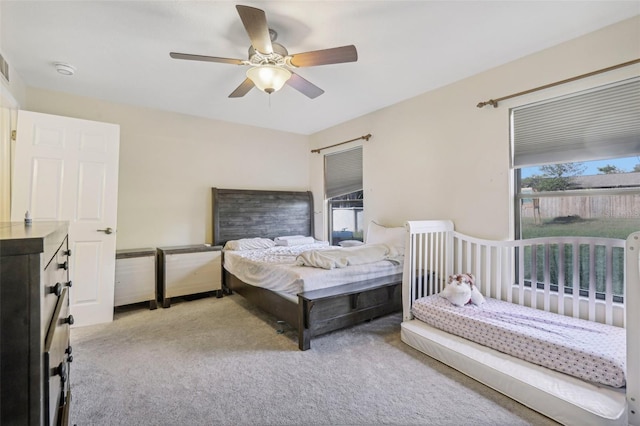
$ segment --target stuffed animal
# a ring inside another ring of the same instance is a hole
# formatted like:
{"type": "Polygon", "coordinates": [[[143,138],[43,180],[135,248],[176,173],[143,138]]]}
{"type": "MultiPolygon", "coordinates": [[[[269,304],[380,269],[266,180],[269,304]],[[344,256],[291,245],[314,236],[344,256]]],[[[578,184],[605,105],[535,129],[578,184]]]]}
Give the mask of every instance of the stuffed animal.
{"type": "Polygon", "coordinates": [[[447,285],[440,295],[448,300],[453,304],[457,306],[463,306],[470,303],[476,305],[480,305],[485,302],[485,300],[475,283],[475,279],[474,274],[466,273],[464,274],[455,274],[449,276],[447,285]]]}

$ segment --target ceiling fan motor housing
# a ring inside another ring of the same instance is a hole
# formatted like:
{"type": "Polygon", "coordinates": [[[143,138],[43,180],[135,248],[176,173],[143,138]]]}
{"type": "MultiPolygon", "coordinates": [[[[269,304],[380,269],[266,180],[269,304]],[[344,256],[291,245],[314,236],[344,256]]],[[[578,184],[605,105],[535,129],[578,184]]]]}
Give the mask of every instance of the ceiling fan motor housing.
{"type": "Polygon", "coordinates": [[[250,46],[248,50],[248,60],[251,64],[258,65],[262,64],[267,63],[278,65],[285,65],[285,59],[288,55],[287,49],[282,45],[278,43],[273,42],[272,45],[273,53],[269,54],[264,54],[255,50],[253,46],[250,46]]]}

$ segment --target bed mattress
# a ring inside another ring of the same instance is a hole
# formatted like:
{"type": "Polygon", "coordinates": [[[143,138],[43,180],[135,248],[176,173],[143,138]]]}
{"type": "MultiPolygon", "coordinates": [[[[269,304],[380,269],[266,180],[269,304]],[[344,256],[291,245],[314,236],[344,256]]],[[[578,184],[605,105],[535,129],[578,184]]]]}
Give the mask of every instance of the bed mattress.
{"type": "Polygon", "coordinates": [[[296,266],[296,259],[299,254],[309,250],[337,249],[325,243],[319,243],[294,246],[279,246],[257,250],[225,251],[224,258],[224,268],[245,283],[294,296],[301,292],[326,288],[344,284],[382,277],[402,273],[403,262],[384,260],[366,264],[333,269],[325,269],[306,266],[296,266]]]}
{"type": "Polygon", "coordinates": [[[618,388],[625,386],[626,354],[626,331],[622,328],[564,316],[490,298],[481,306],[467,305],[458,308],[438,294],[415,300],[412,310],[413,315],[420,320],[436,328],[535,364],[543,366],[594,383],[618,388]]]}

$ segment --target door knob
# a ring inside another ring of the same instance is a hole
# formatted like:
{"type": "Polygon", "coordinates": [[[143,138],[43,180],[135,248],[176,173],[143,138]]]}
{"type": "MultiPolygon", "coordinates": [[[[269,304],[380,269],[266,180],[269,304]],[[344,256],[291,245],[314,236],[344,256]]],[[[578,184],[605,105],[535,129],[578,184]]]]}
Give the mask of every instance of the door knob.
{"type": "Polygon", "coordinates": [[[99,229],[96,231],[100,232],[104,232],[105,234],[109,234],[113,233],[113,229],[109,227],[105,228],[107,229],[99,229]]]}

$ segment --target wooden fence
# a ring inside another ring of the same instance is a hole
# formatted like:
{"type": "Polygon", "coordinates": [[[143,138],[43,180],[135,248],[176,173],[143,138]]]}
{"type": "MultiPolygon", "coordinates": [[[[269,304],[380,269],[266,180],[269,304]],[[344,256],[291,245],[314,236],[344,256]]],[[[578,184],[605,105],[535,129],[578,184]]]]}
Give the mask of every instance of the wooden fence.
{"type": "Polygon", "coordinates": [[[595,218],[640,218],[640,194],[633,195],[578,196],[558,197],[545,197],[539,198],[523,199],[521,213],[523,217],[527,217],[534,218],[538,213],[542,219],[549,219],[577,215],[584,219],[595,218]]]}

